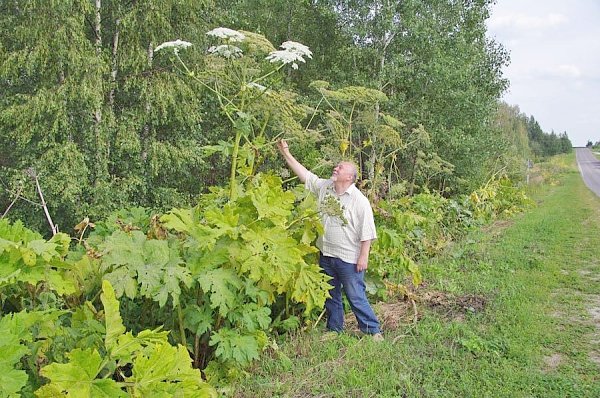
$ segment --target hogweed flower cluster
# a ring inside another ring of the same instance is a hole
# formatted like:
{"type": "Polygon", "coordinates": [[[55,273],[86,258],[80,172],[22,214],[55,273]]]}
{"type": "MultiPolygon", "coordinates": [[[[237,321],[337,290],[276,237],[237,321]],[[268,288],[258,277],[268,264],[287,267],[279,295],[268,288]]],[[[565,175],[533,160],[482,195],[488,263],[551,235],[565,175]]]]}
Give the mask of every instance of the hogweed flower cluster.
{"type": "Polygon", "coordinates": [[[304,57],[312,58],[312,53],[308,47],[300,43],[291,41],[285,41],[280,47],[284,49],[271,52],[266,58],[268,60],[272,63],[278,62],[282,62],[283,64],[287,64],[291,63],[293,69],[298,69],[298,62],[305,63],[304,57]]]}
{"type": "Polygon", "coordinates": [[[192,46],[192,43],[178,39],[176,39],[178,40],[165,42],[161,44],[154,49],[154,52],[157,52],[163,49],[170,48],[172,48],[175,54],[178,54],[179,50],[182,49],[192,46]]]}
{"type": "Polygon", "coordinates": [[[338,220],[343,226],[348,225],[348,221],[344,213],[345,207],[340,203],[339,199],[330,194],[326,194],[325,196],[318,206],[318,210],[322,217],[324,216],[328,216],[338,220]]]}
{"type": "Polygon", "coordinates": [[[244,34],[235,30],[227,28],[220,27],[212,30],[206,33],[207,35],[226,40],[228,42],[242,42],[245,38],[244,34]]]}
{"type": "Polygon", "coordinates": [[[226,44],[215,46],[211,46],[208,50],[209,53],[219,55],[223,57],[228,59],[233,58],[240,57],[244,54],[241,49],[235,46],[226,44]]]}
{"type": "Polygon", "coordinates": [[[243,42],[246,38],[244,34],[238,31],[228,28],[220,27],[212,30],[206,33],[208,35],[222,40],[227,44],[223,44],[215,46],[211,46],[208,50],[209,53],[220,56],[227,59],[242,57],[243,53],[242,49],[229,43],[236,43],[243,42]]]}
{"type": "MultiPolygon", "coordinates": [[[[226,43],[215,46],[211,46],[208,50],[209,53],[229,59],[241,57],[243,53],[242,49],[230,43],[236,43],[243,42],[246,37],[243,33],[229,28],[220,27],[212,30],[206,33],[208,35],[224,41],[226,43]]],[[[305,57],[312,59],[312,53],[307,45],[292,41],[286,41],[279,46],[283,49],[270,52],[265,59],[273,63],[281,62],[283,65],[290,64],[293,69],[298,69],[298,63],[306,63],[305,57]]],[[[180,40],[176,40],[163,43],[154,49],[157,51],[167,48],[172,48],[177,56],[180,49],[190,47],[191,43],[180,40]]]]}

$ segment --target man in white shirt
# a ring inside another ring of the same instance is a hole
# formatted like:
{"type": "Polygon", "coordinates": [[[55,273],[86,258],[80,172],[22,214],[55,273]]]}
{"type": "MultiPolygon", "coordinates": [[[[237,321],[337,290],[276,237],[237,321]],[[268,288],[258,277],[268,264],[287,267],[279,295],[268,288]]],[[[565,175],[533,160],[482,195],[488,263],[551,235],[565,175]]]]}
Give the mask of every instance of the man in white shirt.
{"type": "Polygon", "coordinates": [[[326,300],[327,328],[338,333],[343,330],[344,316],[342,294],[343,289],[355,315],[362,332],[372,335],[375,340],[382,340],[378,320],[367,299],[364,278],[364,273],[368,266],[368,258],[372,240],[377,239],[372,209],[368,200],[355,185],[357,174],[356,166],[350,162],[341,162],[334,168],[330,179],[321,179],[309,171],[291,155],[286,140],[280,140],[277,147],[288,165],[308,190],[317,196],[320,206],[331,197],[339,201],[343,214],[343,218],[332,214],[320,213],[325,233],[317,241],[317,246],[321,250],[320,265],[326,274],[332,277],[330,284],[334,287],[330,290],[331,298],[326,300]]]}

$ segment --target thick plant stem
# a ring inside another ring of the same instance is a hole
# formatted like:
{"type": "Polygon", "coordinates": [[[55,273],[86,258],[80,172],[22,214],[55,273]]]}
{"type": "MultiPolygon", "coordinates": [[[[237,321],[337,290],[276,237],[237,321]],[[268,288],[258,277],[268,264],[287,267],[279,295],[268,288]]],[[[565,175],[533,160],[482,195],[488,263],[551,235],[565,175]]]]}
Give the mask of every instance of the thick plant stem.
{"type": "Polygon", "coordinates": [[[181,344],[185,347],[187,348],[187,344],[186,339],[184,324],[182,310],[181,311],[181,306],[180,303],[177,307],[178,315],[178,320],[180,332],[181,340],[181,344]]]}
{"type": "Polygon", "coordinates": [[[235,177],[236,177],[237,161],[238,154],[241,137],[241,132],[238,130],[236,133],[233,151],[232,156],[232,163],[230,177],[230,200],[233,201],[237,198],[237,193],[235,177]]]}

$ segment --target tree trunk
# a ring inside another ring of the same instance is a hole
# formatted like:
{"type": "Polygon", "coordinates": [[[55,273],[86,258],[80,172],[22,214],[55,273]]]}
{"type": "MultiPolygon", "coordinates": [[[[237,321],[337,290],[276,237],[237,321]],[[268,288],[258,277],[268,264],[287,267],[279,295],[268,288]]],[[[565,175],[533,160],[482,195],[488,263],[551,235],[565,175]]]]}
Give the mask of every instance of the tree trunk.
{"type": "MultiPolygon", "coordinates": [[[[141,138],[142,152],[141,156],[143,164],[146,164],[149,149],[150,133],[150,125],[147,121],[142,128],[141,138]]],[[[152,43],[150,42],[147,50],[148,64],[149,69],[152,68],[153,60],[153,50],[154,48],[152,43]]],[[[146,100],[145,107],[146,116],[150,114],[151,106],[149,100],[146,100]]],[[[148,117],[145,118],[148,120],[148,117]]]]}
{"type": "MultiPolygon", "coordinates": [[[[96,184],[102,180],[106,180],[108,173],[108,164],[106,155],[107,145],[104,135],[102,123],[103,119],[102,108],[102,103],[100,102],[94,111],[94,116],[95,147],[96,157],[94,178],[96,184]]],[[[94,25],[96,57],[100,58],[102,54],[102,39],[101,14],[102,4],[101,0],[95,0],[95,21],[94,25]]]]}
{"type": "Polygon", "coordinates": [[[117,56],[119,43],[120,25],[120,18],[117,18],[115,22],[115,32],[113,38],[112,54],[111,63],[111,87],[109,95],[109,104],[112,110],[114,108],[114,100],[118,67],[117,64],[117,56]]]}

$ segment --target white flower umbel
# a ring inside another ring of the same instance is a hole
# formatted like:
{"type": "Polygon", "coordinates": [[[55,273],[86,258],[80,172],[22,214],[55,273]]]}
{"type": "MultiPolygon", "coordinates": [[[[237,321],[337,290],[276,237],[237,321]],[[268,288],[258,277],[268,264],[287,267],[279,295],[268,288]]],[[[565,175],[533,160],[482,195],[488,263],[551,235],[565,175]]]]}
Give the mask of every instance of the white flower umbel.
{"type": "Polygon", "coordinates": [[[180,51],[178,50],[183,49],[192,46],[192,43],[185,41],[180,40],[178,39],[179,40],[165,42],[161,44],[154,49],[154,52],[156,52],[166,48],[172,48],[176,55],[180,51]]]}
{"type": "Polygon", "coordinates": [[[291,52],[293,52],[300,55],[301,56],[305,56],[311,59],[312,59],[312,53],[308,47],[300,43],[291,41],[287,41],[283,43],[282,43],[280,47],[291,52]]]}
{"type": "Polygon", "coordinates": [[[277,51],[273,51],[265,58],[272,63],[278,62],[282,62],[283,64],[287,64],[291,63],[293,69],[298,69],[298,65],[297,62],[301,62],[305,63],[305,61],[301,55],[285,50],[281,50],[277,51]]]}
{"type": "Polygon", "coordinates": [[[241,57],[243,53],[241,49],[235,46],[231,45],[227,45],[223,44],[225,45],[213,46],[208,49],[208,52],[214,54],[221,56],[228,59],[232,58],[241,57]]]}
{"type": "Polygon", "coordinates": [[[245,39],[245,35],[243,33],[227,28],[220,27],[212,30],[206,33],[207,35],[215,37],[226,40],[230,42],[241,42],[245,39]]]}
{"type": "Polygon", "coordinates": [[[292,64],[292,69],[298,69],[298,62],[305,63],[304,57],[312,58],[312,53],[307,46],[300,43],[290,41],[286,41],[280,46],[285,49],[271,52],[266,58],[268,60],[272,63],[278,62],[282,62],[284,64],[292,64]]]}

